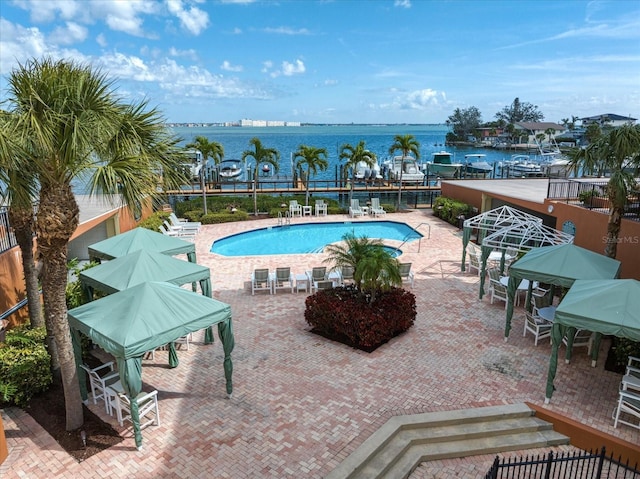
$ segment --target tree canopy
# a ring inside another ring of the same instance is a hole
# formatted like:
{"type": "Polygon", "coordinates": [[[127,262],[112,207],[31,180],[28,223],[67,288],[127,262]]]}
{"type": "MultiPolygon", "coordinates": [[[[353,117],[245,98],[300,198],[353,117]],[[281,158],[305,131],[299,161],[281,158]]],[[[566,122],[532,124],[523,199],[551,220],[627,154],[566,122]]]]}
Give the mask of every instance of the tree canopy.
{"type": "Polygon", "coordinates": [[[516,122],[538,122],[544,119],[544,114],[539,110],[537,106],[527,102],[521,102],[517,96],[510,105],[506,106],[495,115],[497,119],[507,124],[512,124],[516,122]]]}
{"type": "Polygon", "coordinates": [[[465,141],[469,135],[473,135],[482,122],[481,113],[477,107],[473,106],[465,109],[456,108],[451,116],[446,120],[446,124],[452,127],[455,135],[458,141],[465,141]]]}

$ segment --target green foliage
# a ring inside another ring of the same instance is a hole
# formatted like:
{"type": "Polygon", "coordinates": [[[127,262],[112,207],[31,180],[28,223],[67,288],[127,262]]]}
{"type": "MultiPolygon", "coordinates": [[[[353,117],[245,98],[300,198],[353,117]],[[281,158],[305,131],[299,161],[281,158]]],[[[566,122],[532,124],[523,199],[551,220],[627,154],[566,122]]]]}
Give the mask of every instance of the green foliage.
{"type": "Polygon", "coordinates": [[[44,342],[46,331],[44,327],[40,328],[28,329],[23,327],[7,330],[5,343],[0,346],[0,402],[10,405],[25,406],[33,396],[45,390],[52,382],[52,377],[50,369],[50,357],[44,342]]]}
{"type": "Polygon", "coordinates": [[[440,218],[455,226],[459,225],[458,217],[463,214],[467,219],[473,215],[473,207],[465,203],[453,199],[440,196],[433,201],[433,212],[435,216],[440,218]]]}
{"type": "Polygon", "coordinates": [[[166,212],[159,211],[154,213],[143,221],[139,222],[137,226],[151,230],[159,233],[159,228],[168,217],[170,213],[166,212]]]}
{"type": "Polygon", "coordinates": [[[580,192],[578,196],[580,201],[585,204],[589,203],[592,198],[598,196],[597,192],[592,189],[588,189],[590,190],[584,190],[580,192]]]}
{"type": "Polygon", "coordinates": [[[616,364],[620,366],[626,366],[628,363],[628,356],[640,357],[640,342],[635,342],[629,339],[625,338],[615,338],[615,350],[616,364]]]}
{"type": "Polygon", "coordinates": [[[366,350],[372,350],[413,326],[416,315],[416,303],[414,294],[399,288],[393,288],[380,294],[374,302],[369,302],[367,296],[352,286],[323,290],[306,298],[305,320],[318,333],[347,343],[366,350]]]}
{"type": "Polygon", "coordinates": [[[215,213],[209,213],[200,217],[200,221],[204,224],[217,224],[231,222],[241,221],[245,221],[249,219],[249,213],[246,211],[238,210],[234,213],[229,212],[215,213]]]}
{"type": "Polygon", "coordinates": [[[81,272],[96,266],[100,264],[96,262],[91,262],[80,267],[78,260],[75,258],[69,262],[67,268],[71,275],[75,280],[67,282],[65,293],[66,305],[69,310],[87,303],[87,299],[82,288],[80,280],[78,279],[81,272]]]}
{"type": "Polygon", "coordinates": [[[474,135],[477,128],[479,128],[482,121],[481,114],[477,107],[468,107],[470,108],[462,109],[456,108],[453,114],[449,116],[445,123],[453,128],[453,139],[451,140],[449,135],[447,135],[447,141],[467,141],[469,135],[474,135]]]}

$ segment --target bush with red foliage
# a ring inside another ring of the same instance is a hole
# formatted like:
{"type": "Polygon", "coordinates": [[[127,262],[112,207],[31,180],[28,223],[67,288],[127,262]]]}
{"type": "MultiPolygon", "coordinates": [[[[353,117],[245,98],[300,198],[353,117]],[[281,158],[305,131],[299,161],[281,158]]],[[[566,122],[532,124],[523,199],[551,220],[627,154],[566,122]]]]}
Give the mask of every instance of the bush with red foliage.
{"type": "Polygon", "coordinates": [[[414,294],[401,288],[393,287],[386,291],[379,292],[374,302],[369,302],[371,298],[352,286],[347,286],[323,290],[307,297],[306,302],[305,319],[316,333],[339,340],[360,349],[371,351],[413,326],[416,315],[416,303],[414,294]]]}

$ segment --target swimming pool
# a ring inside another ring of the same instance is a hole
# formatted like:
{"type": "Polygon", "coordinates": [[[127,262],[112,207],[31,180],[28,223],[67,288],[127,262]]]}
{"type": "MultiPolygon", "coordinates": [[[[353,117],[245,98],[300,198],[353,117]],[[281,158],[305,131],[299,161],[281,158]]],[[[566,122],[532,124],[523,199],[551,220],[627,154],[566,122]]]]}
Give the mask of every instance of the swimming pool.
{"type": "Polygon", "coordinates": [[[406,224],[392,221],[365,221],[363,222],[337,222],[300,224],[269,227],[245,232],[222,238],[213,243],[210,252],[226,256],[242,256],[292,254],[320,253],[327,244],[341,241],[345,233],[352,233],[359,237],[364,236],[374,239],[404,241],[411,241],[421,238],[421,234],[406,224]]]}

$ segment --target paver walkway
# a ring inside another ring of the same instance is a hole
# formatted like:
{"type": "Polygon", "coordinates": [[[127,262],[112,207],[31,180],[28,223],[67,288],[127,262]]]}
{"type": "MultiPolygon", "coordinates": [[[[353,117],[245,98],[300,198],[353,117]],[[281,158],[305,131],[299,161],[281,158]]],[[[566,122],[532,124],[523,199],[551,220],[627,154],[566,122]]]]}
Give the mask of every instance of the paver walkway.
{"type": "MultiPolygon", "coordinates": [[[[507,343],[503,339],[505,309],[503,303],[489,304],[488,298],[478,301],[478,276],[460,272],[461,241],[459,231],[423,211],[387,215],[387,220],[402,221],[415,227],[425,222],[430,225],[430,238],[404,245],[401,260],[413,262],[418,317],[412,329],[369,354],[312,335],[304,319],[305,293],[251,294],[248,281],[255,267],[291,266],[296,274],[322,263],[323,254],[226,258],[208,253],[214,239],[241,231],[275,225],[276,219],[205,226],[197,238],[198,263],[211,267],[214,296],[232,306],[236,344],[234,352],[234,394],[230,400],[225,396],[221,342],[205,346],[200,335],[189,351],[179,351],[180,365],[175,369],[165,368],[166,357],[157,352],[155,362],[144,361],[143,378],[146,390],[158,389],[162,426],[144,429],[144,451],[136,451],[130,429],[124,429],[125,442],[77,464],[27,415],[16,407],[1,411],[11,455],[0,468],[0,477],[38,479],[92,477],[127,478],[322,478],[391,416],[529,401],[543,405],[550,346],[545,341],[534,348],[532,336],[522,338],[523,316],[521,308],[514,316],[514,327],[507,343]]],[[[602,369],[609,342],[603,341],[599,365],[592,369],[584,349],[576,349],[570,366],[560,362],[550,409],[631,442],[640,443],[640,432],[625,426],[614,429],[611,414],[615,405],[621,376],[602,369]]],[[[479,478],[485,475],[494,455],[422,464],[411,478],[479,478]]],[[[91,406],[93,411],[104,416],[104,408],[91,406]]],[[[426,237],[429,228],[423,225],[419,229],[426,237]]],[[[347,217],[331,217],[327,219],[342,221],[347,217]]]]}

